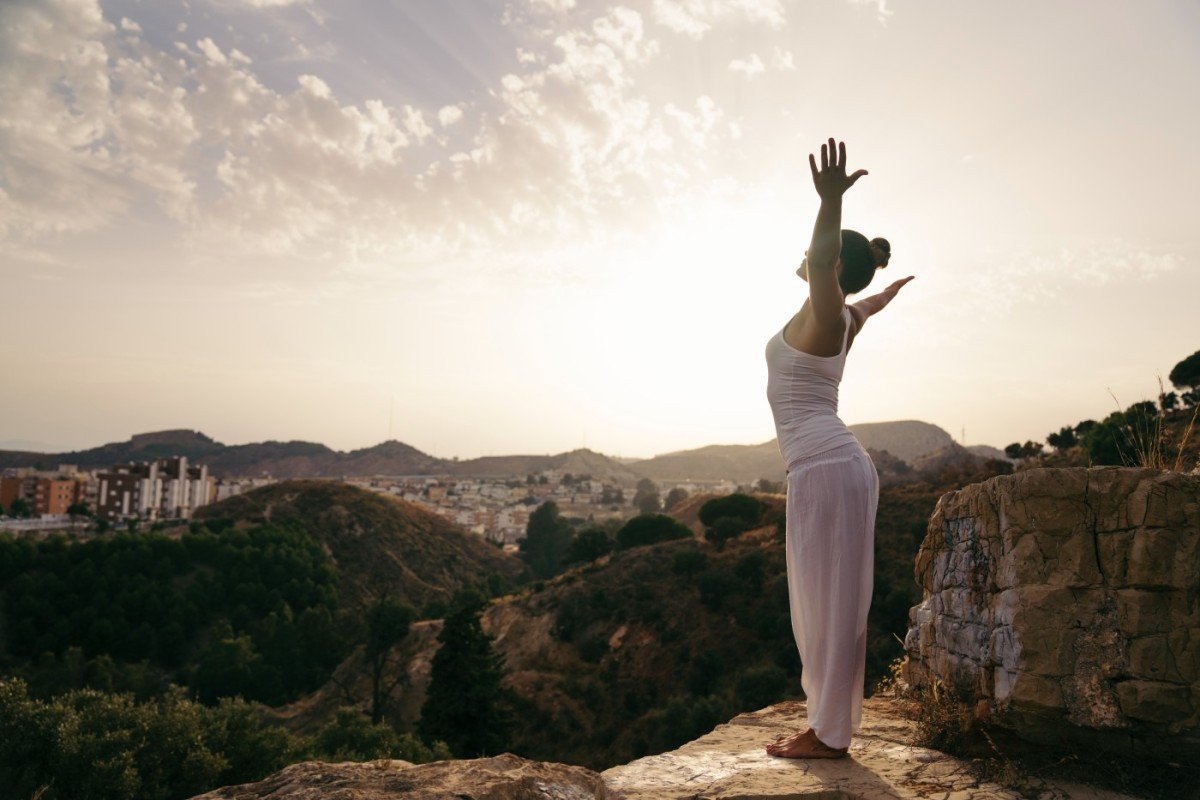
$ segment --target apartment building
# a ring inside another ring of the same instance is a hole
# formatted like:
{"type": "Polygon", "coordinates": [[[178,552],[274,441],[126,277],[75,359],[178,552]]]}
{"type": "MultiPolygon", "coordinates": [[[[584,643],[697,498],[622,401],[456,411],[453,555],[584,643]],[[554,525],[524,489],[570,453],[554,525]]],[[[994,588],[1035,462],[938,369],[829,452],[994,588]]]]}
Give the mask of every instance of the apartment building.
{"type": "Polygon", "coordinates": [[[55,516],[66,515],[71,505],[89,501],[89,476],[72,465],[60,465],[57,470],[52,471],[23,468],[6,470],[0,478],[0,508],[8,509],[14,500],[20,498],[28,502],[34,516],[55,516]]]}
{"type": "Polygon", "coordinates": [[[114,466],[98,475],[99,486],[96,512],[98,517],[114,522],[135,516],[148,521],[163,519],[189,519],[196,509],[213,501],[216,494],[215,479],[208,475],[207,466],[189,466],[187,457],[174,457],[139,463],[114,466]]]}

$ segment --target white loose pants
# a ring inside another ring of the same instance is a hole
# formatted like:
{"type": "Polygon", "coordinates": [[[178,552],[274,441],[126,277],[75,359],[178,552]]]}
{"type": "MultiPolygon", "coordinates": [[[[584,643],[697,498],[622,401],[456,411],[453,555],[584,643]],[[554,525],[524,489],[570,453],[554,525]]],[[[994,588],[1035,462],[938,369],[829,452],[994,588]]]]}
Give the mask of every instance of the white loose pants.
{"type": "Polygon", "coordinates": [[[808,724],[823,743],[834,748],[847,747],[862,718],[867,620],[873,590],[874,530],[879,494],[878,473],[870,457],[858,443],[850,443],[813,456],[796,459],[789,466],[787,481],[786,555],[791,621],[802,664],[801,685],[807,697],[808,724]]]}

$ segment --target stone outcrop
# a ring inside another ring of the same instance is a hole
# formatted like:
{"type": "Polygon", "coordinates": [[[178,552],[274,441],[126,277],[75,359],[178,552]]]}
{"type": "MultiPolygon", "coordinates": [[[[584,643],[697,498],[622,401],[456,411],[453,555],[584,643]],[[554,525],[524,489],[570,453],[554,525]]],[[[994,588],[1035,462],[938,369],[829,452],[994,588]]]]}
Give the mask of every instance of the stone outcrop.
{"type": "Polygon", "coordinates": [[[862,725],[851,744],[848,758],[808,761],[771,757],[763,747],[778,734],[803,728],[806,715],[804,702],[787,702],[740,716],[674,751],[639,759],[598,774],[581,767],[533,762],[508,754],[492,758],[441,762],[417,766],[401,761],[335,764],[309,763],[294,765],[261,782],[214,791],[193,800],[425,800],[459,798],[479,800],[783,800],[794,798],[827,798],[831,800],[908,800],[936,797],[946,800],[1013,800],[1033,796],[1047,800],[1133,800],[1125,795],[1063,782],[1041,781],[1021,792],[974,778],[966,762],[915,744],[915,724],[901,699],[877,696],[864,702],[862,725]]]}
{"type": "Polygon", "coordinates": [[[944,495],[938,503],[916,561],[916,576],[924,591],[924,600],[910,611],[905,680],[916,688],[936,678],[988,703],[998,722],[1035,741],[1109,748],[1115,752],[1194,760],[1200,753],[1200,479],[1184,474],[1133,468],[1033,469],[995,478],[944,495]]]}
{"type": "Polygon", "coordinates": [[[262,781],[209,792],[192,800],[376,800],[446,800],[450,798],[471,798],[475,800],[608,800],[613,797],[598,774],[581,767],[532,761],[507,753],[496,757],[467,760],[451,760],[418,765],[399,760],[384,760],[362,763],[349,762],[337,764],[306,762],[293,765],[262,781]]]}

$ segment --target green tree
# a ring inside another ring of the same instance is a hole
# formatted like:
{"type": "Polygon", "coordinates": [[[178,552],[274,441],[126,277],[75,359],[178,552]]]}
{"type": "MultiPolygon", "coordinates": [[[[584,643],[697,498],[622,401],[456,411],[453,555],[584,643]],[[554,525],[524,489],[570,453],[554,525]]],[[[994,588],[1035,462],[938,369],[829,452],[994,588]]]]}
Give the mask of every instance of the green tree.
{"type": "Polygon", "coordinates": [[[370,722],[357,708],[340,708],[335,716],[316,736],[313,743],[315,754],[321,759],[335,762],[346,761],[366,761],[378,759],[399,759],[416,763],[449,759],[453,757],[445,743],[438,741],[428,746],[410,734],[399,734],[387,725],[370,722]]]}
{"type": "Polygon", "coordinates": [[[32,506],[27,499],[20,497],[16,497],[10,504],[8,511],[8,516],[16,518],[31,518],[33,511],[32,506]]]}
{"type": "Polygon", "coordinates": [[[192,684],[202,702],[211,703],[222,697],[239,696],[258,699],[258,680],[262,659],[249,635],[235,635],[228,621],[222,620],[214,630],[210,643],[201,655],[192,684]]]}
{"type": "Polygon", "coordinates": [[[1073,427],[1069,426],[1065,426],[1056,433],[1050,433],[1046,438],[1047,444],[1059,451],[1070,449],[1078,444],[1078,438],[1073,427]]]}
{"type": "Polygon", "coordinates": [[[501,686],[503,671],[502,659],[492,649],[491,642],[480,626],[481,609],[478,605],[462,604],[448,617],[438,638],[440,646],[432,661],[430,683],[418,728],[426,741],[439,740],[446,742],[456,757],[467,758],[498,754],[507,747],[513,723],[508,700],[501,686]]]}
{"type": "Polygon", "coordinates": [[[679,504],[689,496],[688,491],[680,487],[673,487],[668,493],[663,503],[663,509],[670,509],[679,504]]]}
{"type": "Polygon", "coordinates": [[[617,533],[617,547],[622,550],[675,539],[690,538],[692,534],[690,530],[673,518],[662,514],[642,514],[629,520],[617,533]]]}
{"type": "Polygon", "coordinates": [[[662,504],[659,492],[655,483],[648,478],[642,478],[637,484],[633,504],[642,514],[653,514],[662,510],[662,504]]]}
{"type": "Polygon", "coordinates": [[[700,521],[706,526],[710,526],[719,518],[734,518],[748,526],[756,524],[761,517],[764,507],[762,502],[756,498],[742,493],[736,493],[707,501],[701,508],[699,514],[700,521]]]}
{"type": "Polygon", "coordinates": [[[386,593],[376,597],[366,611],[366,639],[364,651],[371,677],[371,722],[378,726],[383,720],[385,707],[395,689],[408,673],[403,669],[396,669],[394,676],[389,679],[385,673],[393,650],[407,637],[411,624],[417,617],[416,609],[390,598],[386,593]]]}
{"type": "Polygon", "coordinates": [[[611,552],[614,544],[607,531],[600,527],[593,525],[585,528],[575,535],[571,542],[565,557],[565,563],[574,563],[591,562],[611,552]]]}
{"type": "Polygon", "coordinates": [[[1200,351],[1197,351],[1179,362],[1174,366],[1169,374],[1169,379],[1176,388],[1182,391],[1189,391],[1194,396],[1200,389],[1200,351]]]}
{"type": "Polygon", "coordinates": [[[570,525],[560,514],[556,503],[548,501],[539,506],[531,515],[526,529],[526,535],[519,545],[520,556],[530,567],[535,579],[546,579],[557,574],[571,544],[572,534],[570,525]]]}

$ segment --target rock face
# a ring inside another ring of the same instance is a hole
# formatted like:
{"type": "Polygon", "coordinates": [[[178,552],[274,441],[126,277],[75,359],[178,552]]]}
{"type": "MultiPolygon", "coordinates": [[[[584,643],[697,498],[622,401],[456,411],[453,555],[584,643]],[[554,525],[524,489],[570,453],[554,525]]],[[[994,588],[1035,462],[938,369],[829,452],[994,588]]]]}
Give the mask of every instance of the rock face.
{"type": "Polygon", "coordinates": [[[1034,741],[1108,748],[1125,755],[1144,753],[1191,760],[1200,755],[1200,479],[1189,475],[1134,468],[1031,469],[1009,476],[999,476],[941,497],[916,560],[916,575],[925,599],[911,610],[905,645],[909,657],[904,679],[918,688],[936,678],[970,694],[972,700],[986,699],[999,722],[1034,741]]]}
{"type": "Polygon", "coordinates": [[[313,762],[295,764],[258,783],[223,788],[200,796],[192,800],[370,800],[446,800],[450,798],[472,798],[476,800],[607,800],[612,797],[598,774],[581,767],[530,761],[508,753],[490,758],[443,761],[415,766],[407,761],[383,760],[373,762],[332,764],[313,762]]]}
{"type": "MultiPolygon", "coordinates": [[[[438,762],[417,766],[402,761],[332,764],[310,762],[294,765],[261,782],[216,790],[193,800],[449,800],[460,797],[481,800],[786,800],[794,798],[826,798],[830,800],[908,800],[937,797],[947,800],[1018,800],[1029,795],[976,779],[962,760],[914,744],[915,725],[900,699],[876,696],[864,702],[862,724],[845,759],[805,761],[768,756],[763,747],[778,734],[803,728],[806,715],[804,702],[787,702],[738,717],[674,751],[642,758],[599,774],[580,767],[534,762],[509,754],[483,759],[438,762]]],[[[1039,781],[1037,796],[1049,800],[1133,800],[1122,794],[1061,782],[1039,781]]]]}

